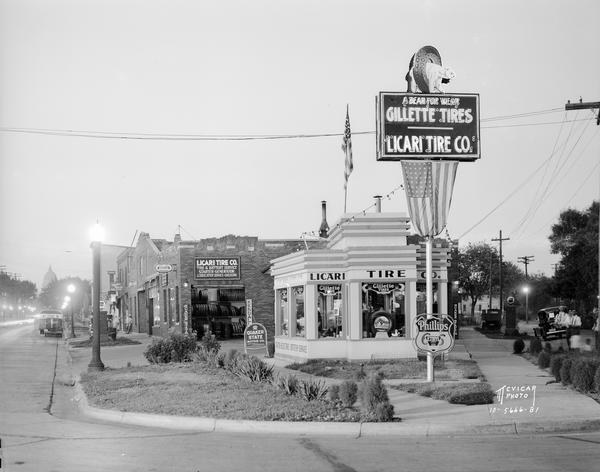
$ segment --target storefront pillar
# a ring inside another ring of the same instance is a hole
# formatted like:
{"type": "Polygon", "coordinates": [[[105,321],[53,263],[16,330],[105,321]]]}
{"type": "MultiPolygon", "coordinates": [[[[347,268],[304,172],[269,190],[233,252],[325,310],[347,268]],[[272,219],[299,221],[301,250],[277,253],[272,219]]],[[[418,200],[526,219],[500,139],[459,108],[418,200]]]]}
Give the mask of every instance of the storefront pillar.
{"type": "Polygon", "coordinates": [[[348,313],[349,331],[349,336],[351,340],[358,340],[362,339],[362,323],[361,282],[352,282],[348,284],[348,297],[347,304],[345,308],[348,313]]]}
{"type": "Polygon", "coordinates": [[[314,340],[318,338],[318,316],[316,316],[317,310],[316,292],[317,286],[315,285],[306,285],[304,288],[304,302],[305,324],[305,333],[306,339],[314,340]]]}
{"type": "Polygon", "coordinates": [[[447,282],[438,282],[437,301],[438,299],[438,314],[448,314],[448,295],[447,282]]]}
{"type": "Polygon", "coordinates": [[[412,330],[414,322],[416,318],[417,312],[417,300],[416,291],[417,283],[414,279],[410,281],[406,282],[406,288],[405,292],[406,296],[406,308],[407,312],[406,321],[406,338],[411,339],[413,335],[412,330]]]}

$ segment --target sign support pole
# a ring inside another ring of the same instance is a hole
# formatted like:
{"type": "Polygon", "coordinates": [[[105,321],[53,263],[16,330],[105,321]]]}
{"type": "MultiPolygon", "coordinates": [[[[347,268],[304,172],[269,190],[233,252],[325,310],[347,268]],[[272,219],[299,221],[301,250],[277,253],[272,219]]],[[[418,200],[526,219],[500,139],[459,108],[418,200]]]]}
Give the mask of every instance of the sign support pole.
{"type": "MultiPolygon", "coordinates": [[[[433,295],[432,272],[432,242],[433,238],[431,236],[427,236],[426,243],[426,311],[428,315],[433,314],[433,295]]],[[[427,352],[427,382],[434,382],[434,356],[432,352],[427,352]]]]}

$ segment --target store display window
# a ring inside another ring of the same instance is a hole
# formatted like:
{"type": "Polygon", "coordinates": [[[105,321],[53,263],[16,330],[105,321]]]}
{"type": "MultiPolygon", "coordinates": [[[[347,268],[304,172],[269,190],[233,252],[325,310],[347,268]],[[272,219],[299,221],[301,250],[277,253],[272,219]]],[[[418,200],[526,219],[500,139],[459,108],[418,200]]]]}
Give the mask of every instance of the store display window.
{"type": "Polygon", "coordinates": [[[382,337],[405,337],[406,331],[405,284],[401,283],[362,283],[362,338],[382,337]]]}
{"type": "MultiPolygon", "coordinates": [[[[420,282],[416,284],[416,290],[417,314],[427,313],[426,283],[420,283],[420,282]]],[[[438,307],[437,298],[437,283],[432,283],[433,299],[433,313],[438,313],[437,305],[438,307]]]]}
{"type": "Polygon", "coordinates": [[[288,336],[289,334],[288,304],[288,296],[287,289],[278,289],[276,292],[276,299],[277,315],[279,323],[279,335],[288,336]]]}
{"type": "Polygon", "coordinates": [[[306,320],[305,315],[304,292],[304,286],[299,286],[297,287],[292,287],[292,308],[294,315],[295,313],[296,329],[295,336],[300,337],[306,337],[306,328],[305,324],[306,320]]]}
{"type": "Polygon", "coordinates": [[[343,328],[342,290],[342,286],[338,284],[334,285],[318,285],[317,288],[318,297],[317,301],[318,319],[318,338],[338,338],[342,336],[343,328]]]}

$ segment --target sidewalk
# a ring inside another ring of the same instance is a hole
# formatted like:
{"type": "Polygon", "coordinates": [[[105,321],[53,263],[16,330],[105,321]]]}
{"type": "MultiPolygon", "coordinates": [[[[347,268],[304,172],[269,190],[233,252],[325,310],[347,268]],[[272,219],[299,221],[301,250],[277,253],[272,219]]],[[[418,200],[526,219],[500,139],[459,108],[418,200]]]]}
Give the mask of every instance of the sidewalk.
{"type": "MultiPolygon", "coordinates": [[[[550,374],[511,352],[513,340],[489,339],[471,328],[463,328],[453,350],[449,355],[449,359],[475,359],[492,388],[500,392],[492,405],[457,405],[388,388],[388,394],[398,416],[402,418],[402,422],[386,423],[325,423],[311,422],[299,423],[220,420],[211,418],[194,418],[119,412],[90,407],[80,387],[78,385],[76,399],[84,414],[104,420],[166,428],[210,431],[287,433],[302,434],[376,435],[380,434],[406,436],[497,434],[521,434],[596,430],[600,429],[600,405],[592,399],[558,383],[547,383],[554,380],[550,374]]],[[[142,354],[152,338],[145,334],[120,335],[138,340],[141,344],[102,348],[101,357],[105,366],[115,368],[148,364],[142,354]]],[[[73,371],[76,376],[87,369],[91,354],[88,349],[70,349],[73,371]]],[[[309,379],[312,375],[285,368],[287,362],[277,359],[263,358],[280,375],[292,374],[301,379],[309,379]]],[[[243,352],[243,340],[221,341],[222,351],[233,349],[243,352]]],[[[318,377],[329,385],[340,381],[318,377]]]]}

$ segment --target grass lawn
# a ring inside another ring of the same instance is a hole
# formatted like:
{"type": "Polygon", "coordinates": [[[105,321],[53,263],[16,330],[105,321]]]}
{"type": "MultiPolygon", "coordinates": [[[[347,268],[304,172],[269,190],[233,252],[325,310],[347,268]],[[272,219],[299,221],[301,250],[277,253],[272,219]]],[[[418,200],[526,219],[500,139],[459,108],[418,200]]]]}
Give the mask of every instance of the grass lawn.
{"type": "Polygon", "coordinates": [[[254,383],[239,378],[221,369],[215,369],[198,362],[179,364],[165,364],[123,368],[82,374],[81,383],[91,405],[103,408],[129,411],[187,416],[274,421],[359,421],[361,416],[358,408],[344,408],[327,401],[307,401],[297,396],[287,395],[269,383],[254,383]]]}
{"type": "MultiPolygon", "coordinates": [[[[123,337],[117,337],[115,341],[112,341],[109,337],[109,339],[105,341],[101,341],[101,346],[109,347],[114,346],[123,345],[142,344],[135,340],[129,338],[123,337]]],[[[86,348],[92,346],[92,339],[88,338],[80,341],[72,341],[69,343],[71,347],[78,348],[86,348]]]]}
{"type": "Polygon", "coordinates": [[[417,394],[435,399],[448,401],[453,404],[475,405],[482,404],[490,404],[494,402],[495,394],[491,387],[488,383],[466,383],[454,385],[442,385],[434,383],[420,383],[396,385],[391,386],[390,388],[417,394]]]}
{"type": "MultiPolygon", "coordinates": [[[[369,361],[361,363],[355,362],[328,360],[312,360],[305,363],[294,363],[285,367],[318,376],[344,380],[355,380],[362,370],[367,376],[380,373],[387,379],[421,379],[427,377],[427,364],[425,360],[403,360],[369,361]]],[[[483,380],[484,378],[476,362],[471,360],[453,360],[441,361],[439,357],[435,359],[434,367],[437,379],[444,380],[477,379],[483,380]]]]}

